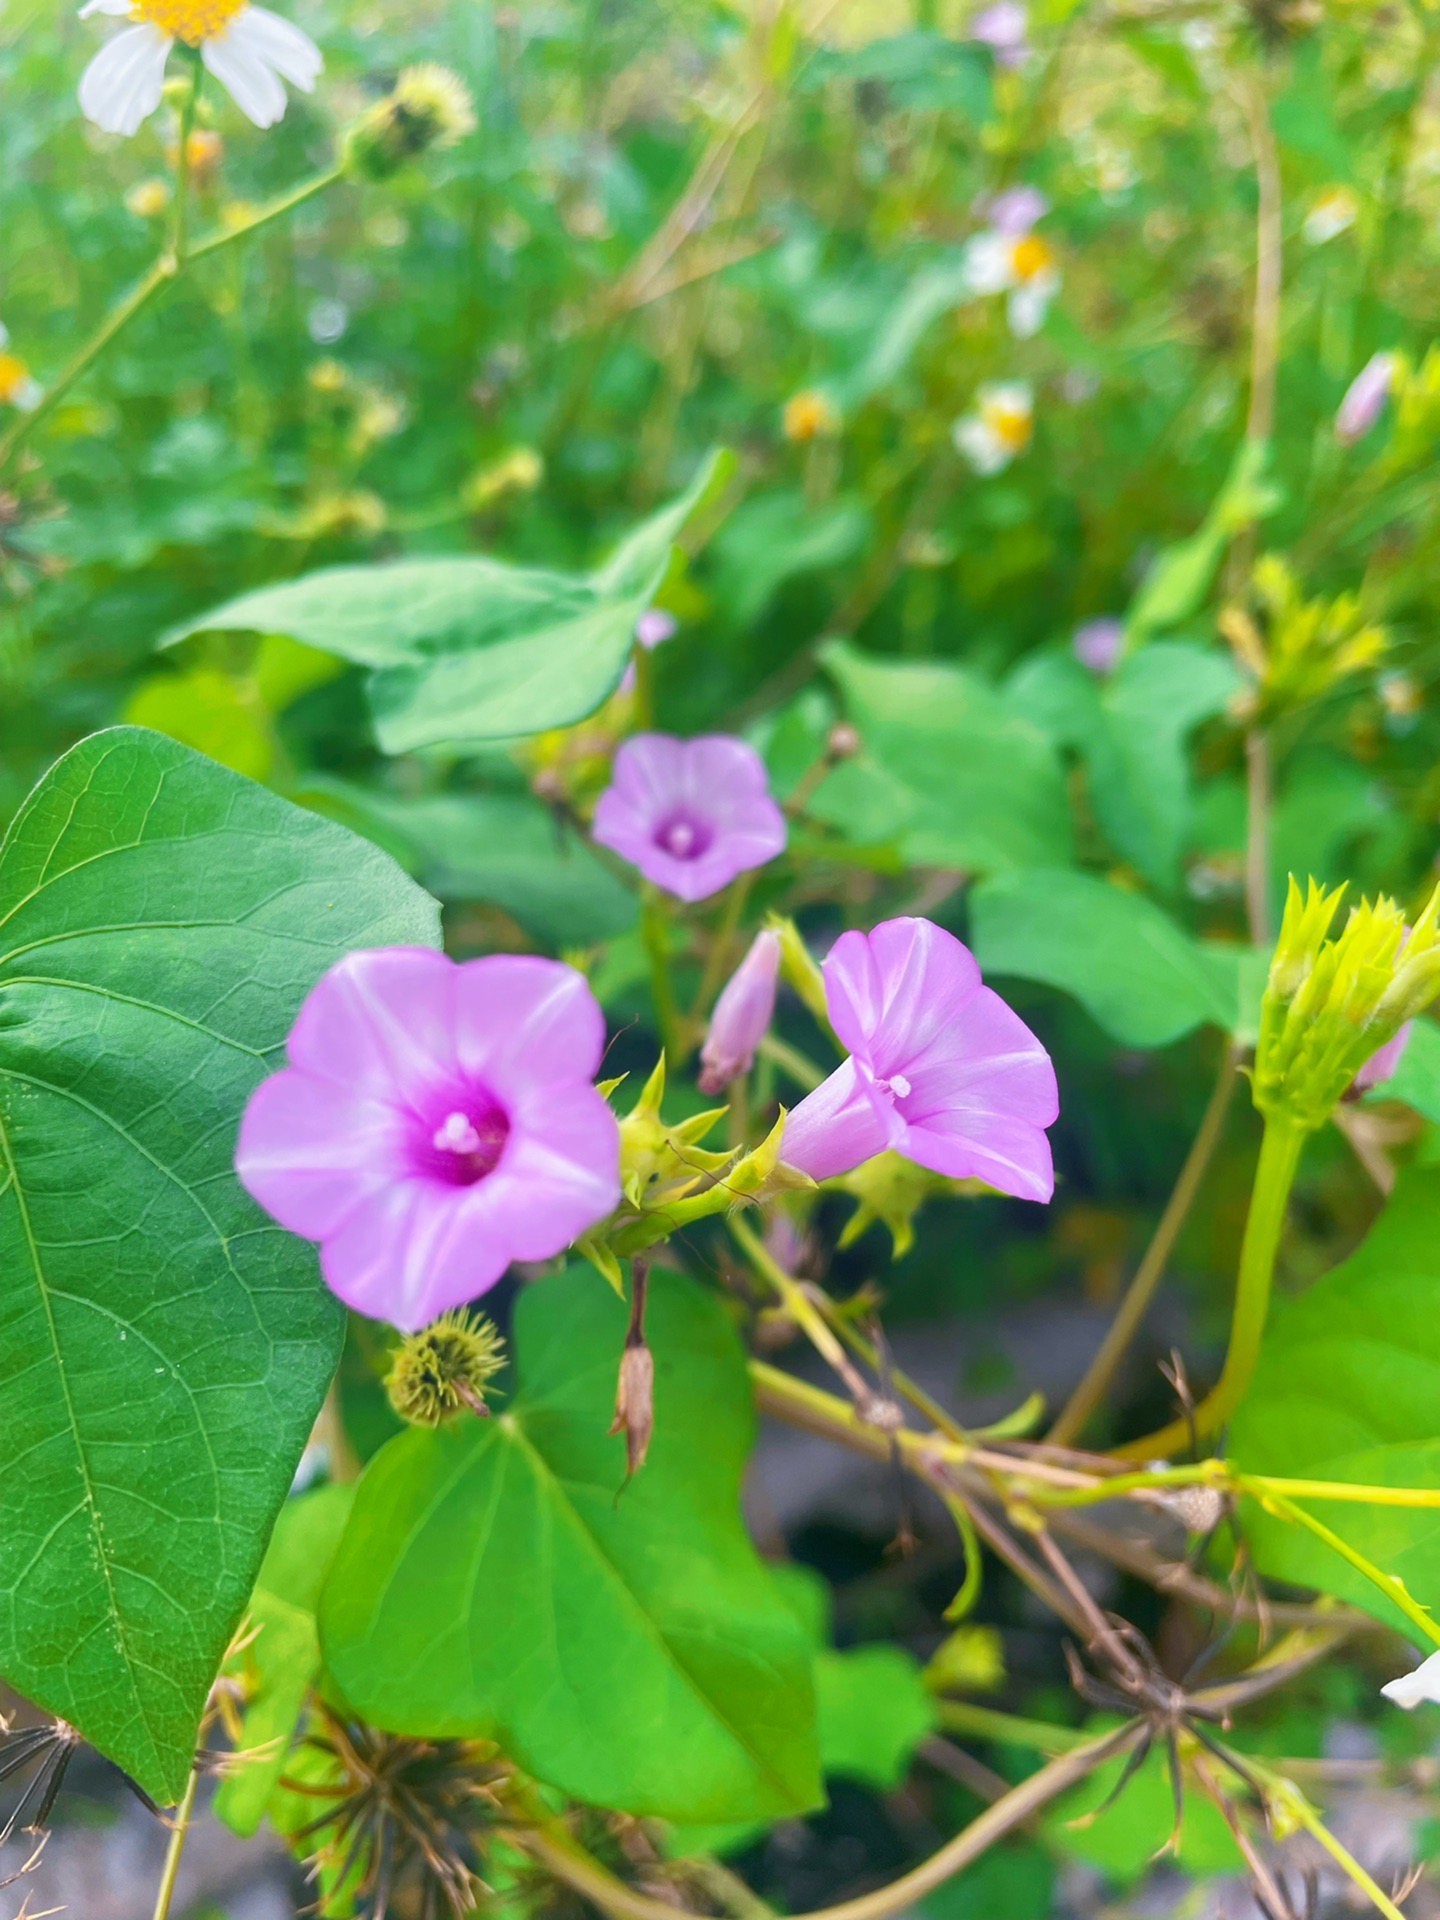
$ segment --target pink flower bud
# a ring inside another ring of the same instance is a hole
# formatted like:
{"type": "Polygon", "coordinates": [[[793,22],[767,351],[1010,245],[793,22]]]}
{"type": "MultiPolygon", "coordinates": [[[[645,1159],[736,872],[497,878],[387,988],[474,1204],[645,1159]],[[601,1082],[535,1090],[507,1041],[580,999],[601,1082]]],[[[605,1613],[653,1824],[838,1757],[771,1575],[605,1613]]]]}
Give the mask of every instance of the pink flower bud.
{"type": "Polygon", "coordinates": [[[998,66],[1009,68],[1017,67],[1023,64],[1028,54],[1028,13],[1021,0],[995,0],[995,4],[987,6],[974,16],[970,24],[970,39],[991,46],[998,66]]]}
{"type": "Polygon", "coordinates": [[[1373,355],[1352,382],[1342,400],[1334,421],[1334,436],[1345,446],[1353,445],[1369,433],[1378,420],[1392,388],[1397,356],[1386,351],[1373,355]]]}
{"type": "Polygon", "coordinates": [[[768,929],[759,932],[745,957],[717,999],[701,1058],[700,1089],[707,1094],[718,1094],[735,1078],[748,1070],[773,1017],[782,945],[778,934],[768,929]]]}
{"type": "Polygon", "coordinates": [[[653,650],[673,637],[677,630],[678,623],[673,615],[661,608],[652,607],[642,613],[636,623],[635,634],[636,641],[647,650],[653,650]]]}
{"type": "Polygon", "coordinates": [[[1118,663],[1124,640],[1124,622],[1114,617],[1101,617],[1085,622],[1075,630],[1072,640],[1072,649],[1077,661],[1097,675],[1108,675],[1118,663]]]}

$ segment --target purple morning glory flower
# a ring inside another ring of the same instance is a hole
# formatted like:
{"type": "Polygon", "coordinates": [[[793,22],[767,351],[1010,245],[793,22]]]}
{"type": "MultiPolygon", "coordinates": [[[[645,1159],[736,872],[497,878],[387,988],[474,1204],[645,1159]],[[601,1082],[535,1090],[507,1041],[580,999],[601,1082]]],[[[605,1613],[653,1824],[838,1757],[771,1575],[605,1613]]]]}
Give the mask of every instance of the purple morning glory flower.
{"type": "Polygon", "coordinates": [[[653,733],[634,736],[617,753],[610,786],[598,801],[592,829],[594,840],[618,853],[658,886],[685,901],[699,901],[719,891],[740,873],[765,864],[786,846],[787,832],[783,814],[769,792],[767,772],[758,754],[746,743],[730,736],[706,735],[688,741],[653,733]]]}
{"type": "Polygon", "coordinates": [[[974,1177],[1014,1196],[1048,1202],[1053,1191],[1053,1165],[1045,1130],[1058,1115],[1058,1091],[1052,1063],[1044,1047],[1000,996],[982,984],[979,966],[962,942],[926,919],[907,917],[881,923],[868,935],[853,931],[840,936],[823,965],[827,1004],[833,1027],[851,1056],[789,1115],[782,1144],[783,1160],[818,1181],[842,1174],[889,1148],[947,1177],[974,1177]]]}
{"type": "Polygon", "coordinates": [[[1028,12],[1021,0],[996,0],[975,15],[970,24],[969,38],[992,47],[998,65],[1007,68],[1017,67],[1023,64],[1028,54],[1028,12]]]}
{"type": "Polygon", "coordinates": [[[390,948],[350,954],[323,977],[306,999],[287,1042],[288,1065],[254,1090],[242,1121],[236,1169],[247,1190],[284,1228],[320,1244],[322,1273],[331,1290],[356,1310],[410,1332],[489,1289],[515,1260],[541,1260],[560,1252],[619,1203],[619,1125],[593,1082],[604,1049],[604,1017],[583,975],[559,962],[531,956],[496,955],[459,963],[427,948],[390,948]]]}
{"type": "Polygon", "coordinates": [[[768,1030],[773,1016],[781,955],[781,942],[778,933],[766,928],[757,934],[750,948],[717,999],[701,1054],[701,1070],[698,1083],[702,1093],[716,1095],[752,1066],[756,1050],[768,1030]]]}

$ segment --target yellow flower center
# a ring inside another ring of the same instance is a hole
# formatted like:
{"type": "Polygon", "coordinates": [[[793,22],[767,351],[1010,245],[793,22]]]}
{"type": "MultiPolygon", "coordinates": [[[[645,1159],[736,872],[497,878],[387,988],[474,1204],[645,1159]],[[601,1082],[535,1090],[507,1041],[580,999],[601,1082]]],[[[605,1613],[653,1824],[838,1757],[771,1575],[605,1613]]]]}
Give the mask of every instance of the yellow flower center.
{"type": "Polygon", "coordinates": [[[195,48],[220,34],[248,4],[250,0],[134,0],[131,16],[133,20],[154,25],[162,32],[195,48]]]}
{"type": "Polygon", "coordinates": [[[1012,254],[1012,268],[1018,280],[1028,281],[1050,269],[1054,260],[1053,251],[1043,239],[1033,234],[1027,234],[1016,241],[1012,254]]]}
{"type": "Polygon", "coordinates": [[[27,385],[30,377],[28,365],[17,356],[0,351],[0,404],[11,404],[27,385]]]}
{"type": "Polygon", "coordinates": [[[1016,453],[1024,449],[1031,438],[1033,424],[1032,415],[1029,409],[1007,402],[988,402],[982,409],[982,416],[986,424],[1008,451],[1016,453]]]}

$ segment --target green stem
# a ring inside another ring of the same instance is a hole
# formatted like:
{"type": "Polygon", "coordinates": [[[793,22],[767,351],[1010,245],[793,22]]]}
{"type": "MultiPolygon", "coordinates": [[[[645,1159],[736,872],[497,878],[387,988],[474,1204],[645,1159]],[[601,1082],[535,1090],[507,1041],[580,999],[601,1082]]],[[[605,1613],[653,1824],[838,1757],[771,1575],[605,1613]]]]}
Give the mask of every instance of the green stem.
{"type": "Polygon", "coordinates": [[[851,1363],[842,1345],[805,1288],[784,1270],[743,1220],[733,1218],[727,1223],[732,1235],[755,1269],[771,1286],[789,1317],[800,1327],[820,1354],[839,1376],[859,1406],[864,1406],[879,1397],[851,1363]]]}
{"type": "Polygon", "coordinates": [[[182,1858],[193,1814],[200,1772],[195,1766],[192,1770],[185,1794],[176,1813],[152,1920],[169,1920],[170,1913],[182,1858]]]}
{"type": "Polygon", "coordinates": [[[119,302],[88,341],[74,355],[32,411],[21,415],[0,439],[0,472],[7,466],[16,453],[158,293],[200,259],[221,251],[291,211],[342,178],[344,169],[337,165],[267,206],[247,222],[214,235],[189,249],[182,263],[169,250],[156,261],[135,288],[119,302]]]}
{"type": "Polygon", "coordinates": [[[684,1056],[679,1016],[670,967],[669,932],[669,913],[662,897],[655,888],[646,887],[642,904],[641,934],[649,965],[652,994],[660,1036],[668,1061],[677,1068],[684,1056]]]}
{"type": "Polygon", "coordinates": [[[195,123],[204,68],[196,54],[189,55],[190,86],[181,110],[171,250],[178,272],[186,263],[188,242],[188,213],[191,178],[190,143],[195,123]]]}
{"type": "MultiPolygon", "coordinates": [[[[889,1885],[836,1905],[796,1916],[796,1920],[883,1920],[905,1912],[926,1895],[947,1882],[1006,1835],[1110,1758],[1135,1744],[1140,1726],[1133,1722],[1058,1756],[1002,1797],[928,1859],[889,1885]]],[[[677,1906],[633,1890],[585,1850],[560,1826],[516,1828],[510,1837],[559,1880],[570,1886],[615,1920],[683,1920],[677,1906]]]]}
{"type": "Polygon", "coordinates": [[[941,1726],[948,1731],[996,1742],[1023,1746],[1047,1755],[1070,1751],[1085,1744],[1088,1737],[1083,1731],[1017,1716],[970,1703],[942,1697],[936,1703],[941,1726]]]}
{"type": "Polygon", "coordinates": [[[770,1060],[796,1084],[811,1092],[823,1083],[826,1074],[796,1048],[771,1033],[761,1040],[759,1050],[761,1056],[770,1060]]]}
{"type": "Polygon", "coordinates": [[[1218,1075],[1200,1125],[1154,1233],[1122,1303],[1096,1355],[1046,1437],[1055,1445],[1070,1444],[1082,1431],[1103,1400],[1148,1311],[1220,1139],[1237,1079],[1238,1052],[1231,1042],[1223,1050],[1218,1075]]]}
{"type": "MultiPolygon", "coordinates": [[[[1229,1345],[1220,1381],[1194,1413],[1196,1435],[1203,1439],[1221,1430],[1242,1399],[1255,1369],[1266,1322],[1275,1262],[1289,1199],[1306,1133],[1296,1122],[1282,1115],[1267,1117],[1242,1246],[1229,1345]]],[[[1146,1459],[1167,1455],[1188,1443],[1190,1428],[1181,1420],[1154,1434],[1116,1450],[1120,1457],[1146,1459]]]]}
{"type": "Polygon", "coordinates": [[[1257,1480],[1248,1482],[1243,1475],[1240,1483],[1273,1514],[1305,1529],[1365,1577],[1397,1607],[1431,1645],[1440,1646],[1440,1628],[1426,1611],[1415,1602],[1401,1581],[1386,1573],[1323,1523],[1292,1501],[1257,1480]]]}

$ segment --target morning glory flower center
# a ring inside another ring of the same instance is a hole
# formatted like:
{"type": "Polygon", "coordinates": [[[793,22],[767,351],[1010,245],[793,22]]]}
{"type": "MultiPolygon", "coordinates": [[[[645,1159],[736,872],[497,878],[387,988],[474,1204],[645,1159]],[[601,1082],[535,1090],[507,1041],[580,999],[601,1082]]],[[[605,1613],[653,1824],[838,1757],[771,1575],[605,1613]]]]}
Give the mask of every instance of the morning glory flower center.
{"type": "Polygon", "coordinates": [[[654,835],[654,844],[670,856],[680,860],[698,859],[710,848],[714,834],[708,823],[685,811],[677,811],[667,816],[658,826],[654,835]]]}
{"type": "Polygon", "coordinates": [[[417,1170],[447,1185],[472,1186],[489,1175],[500,1159],[510,1132],[510,1120],[502,1107],[482,1088],[468,1091],[464,1104],[444,1108],[437,1124],[424,1123],[414,1153],[417,1170]]]}
{"type": "Polygon", "coordinates": [[[193,48],[220,34],[245,7],[250,0],[134,0],[130,16],[134,21],[152,24],[168,35],[193,48]]]}

